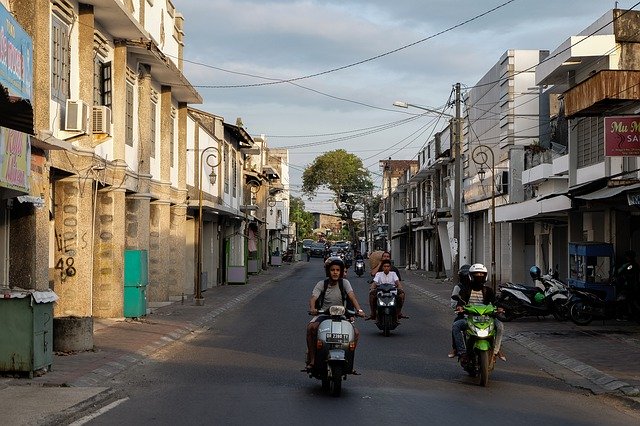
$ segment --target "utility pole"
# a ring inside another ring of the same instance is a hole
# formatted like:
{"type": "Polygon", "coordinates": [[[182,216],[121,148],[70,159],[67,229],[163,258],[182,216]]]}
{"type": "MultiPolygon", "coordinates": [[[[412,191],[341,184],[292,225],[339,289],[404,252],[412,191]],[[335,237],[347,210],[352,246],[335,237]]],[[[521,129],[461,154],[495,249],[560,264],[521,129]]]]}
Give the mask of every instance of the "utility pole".
{"type": "Polygon", "coordinates": [[[462,133],[461,102],[461,87],[460,83],[456,83],[455,88],[456,97],[455,104],[456,115],[455,120],[454,163],[454,207],[453,211],[454,239],[455,251],[452,262],[452,273],[453,283],[457,284],[459,280],[458,273],[460,265],[460,228],[461,206],[461,155],[462,133]]]}
{"type": "Polygon", "coordinates": [[[387,184],[388,194],[387,201],[388,205],[387,212],[388,210],[387,239],[387,251],[391,252],[391,241],[392,237],[391,220],[392,213],[391,190],[391,157],[389,157],[387,163],[386,167],[387,175],[387,184]]]}

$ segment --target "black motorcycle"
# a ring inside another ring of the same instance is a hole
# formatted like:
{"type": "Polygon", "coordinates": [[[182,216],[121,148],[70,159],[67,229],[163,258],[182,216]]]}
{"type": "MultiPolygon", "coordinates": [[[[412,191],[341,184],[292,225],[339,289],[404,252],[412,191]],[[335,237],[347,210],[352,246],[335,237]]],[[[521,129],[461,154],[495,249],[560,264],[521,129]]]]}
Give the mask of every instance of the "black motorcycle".
{"type": "Polygon", "coordinates": [[[384,336],[389,337],[391,330],[395,329],[399,324],[397,316],[397,289],[395,285],[391,284],[379,284],[377,287],[377,297],[376,302],[377,306],[376,317],[376,326],[382,331],[384,336]]]}
{"type": "Polygon", "coordinates": [[[363,275],[365,270],[364,264],[364,260],[362,259],[356,259],[355,264],[354,270],[357,276],[359,276],[359,277],[363,275]]]}
{"type": "Polygon", "coordinates": [[[634,299],[628,301],[623,299],[611,300],[607,300],[605,292],[599,290],[571,287],[569,303],[570,309],[570,319],[577,325],[588,325],[595,319],[610,319],[614,318],[618,315],[629,315],[631,319],[640,323],[640,303],[634,299]]]}

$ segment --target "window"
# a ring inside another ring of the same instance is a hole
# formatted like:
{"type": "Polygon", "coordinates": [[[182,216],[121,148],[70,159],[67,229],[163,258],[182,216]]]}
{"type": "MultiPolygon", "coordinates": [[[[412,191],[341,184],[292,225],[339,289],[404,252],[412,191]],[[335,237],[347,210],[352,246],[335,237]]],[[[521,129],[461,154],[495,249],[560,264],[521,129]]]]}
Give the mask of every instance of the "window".
{"type": "Polygon", "coordinates": [[[150,136],[150,157],[155,159],[156,145],[156,123],[157,103],[152,100],[151,103],[151,113],[150,136]]]}
{"type": "Polygon", "coordinates": [[[224,174],[224,193],[228,194],[229,192],[229,174],[228,174],[226,169],[228,166],[229,150],[229,146],[225,143],[223,150],[223,165],[222,169],[224,174]]]}
{"type": "Polygon", "coordinates": [[[176,113],[175,109],[172,108],[171,116],[170,129],[170,138],[169,142],[170,146],[170,166],[174,168],[174,155],[175,145],[174,136],[175,128],[174,130],[175,124],[175,119],[176,113]]]}
{"type": "Polygon", "coordinates": [[[238,181],[237,170],[238,172],[237,163],[237,154],[235,150],[232,153],[232,164],[231,162],[232,168],[232,195],[233,197],[237,197],[237,187],[238,181]]]}
{"type": "Polygon", "coordinates": [[[111,62],[102,62],[100,57],[96,55],[94,62],[94,91],[93,102],[95,106],[103,105],[110,108],[112,103],[112,91],[111,68],[111,62]]]}
{"type": "Polygon", "coordinates": [[[585,167],[591,165],[597,164],[604,161],[604,119],[596,117],[580,118],[576,126],[577,144],[578,148],[577,161],[578,168],[585,167]]]}
{"type": "Polygon", "coordinates": [[[52,15],[52,22],[51,69],[51,95],[52,99],[61,103],[65,102],[69,98],[70,88],[70,61],[69,38],[69,26],[56,16],[52,15]]]}
{"type": "Polygon", "coordinates": [[[127,81],[126,86],[126,103],[125,132],[125,141],[126,145],[133,146],[133,122],[134,124],[133,109],[134,92],[133,85],[127,81]]]}

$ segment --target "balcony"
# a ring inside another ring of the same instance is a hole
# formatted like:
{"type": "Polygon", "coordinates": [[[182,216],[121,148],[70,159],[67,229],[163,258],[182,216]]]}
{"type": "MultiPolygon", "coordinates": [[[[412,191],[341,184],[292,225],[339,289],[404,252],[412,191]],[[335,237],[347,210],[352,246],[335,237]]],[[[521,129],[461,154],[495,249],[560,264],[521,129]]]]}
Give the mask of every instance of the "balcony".
{"type": "Polygon", "coordinates": [[[640,86],[638,82],[640,78],[640,71],[618,70],[603,70],[565,92],[565,112],[567,117],[575,117],[598,116],[613,110],[620,110],[635,107],[640,107],[640,86]]]}

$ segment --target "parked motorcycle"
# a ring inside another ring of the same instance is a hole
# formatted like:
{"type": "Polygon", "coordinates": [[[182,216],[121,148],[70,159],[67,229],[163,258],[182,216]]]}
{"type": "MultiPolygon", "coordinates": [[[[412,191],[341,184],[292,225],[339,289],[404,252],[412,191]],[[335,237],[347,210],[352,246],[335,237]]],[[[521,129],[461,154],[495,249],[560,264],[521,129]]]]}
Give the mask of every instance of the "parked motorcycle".
{"type": "Polygon", "coordinates": [[[357,259],[355,262],[354,270],[357,275],[359,277],[363,275],[365,270],[364,260],[362,259],[357,259]]]}
{"type": "Polygon", "coordinates": [[[377,299],[376,304],[377,308],[376,315],[376,325],[378,329],[382,330],[385,337],[389,337],[391,330],[395,329],[399,324],[397,317],[397,309],[396,305],[397,297],[397,288],[392,284],[379,284],[377,287],[377,291],[376,295],[377,299]]]}
{"type": "Polygon", "coordinates": [[[542,316],[553,315],[557,320],[562,321],[569,319],[568,288],[563,282],[549,275],[541,276],[539,267],[535,266],[530,269],[530,273],[536,285],[532,287],[520,284],[508,283],[499,286],[499,293],[496,300],[496,306],[503,308],[504,312],[497,315],[501,321],[511,321],[516,318],[527,316],[542,316]]]}
{"type": "Polygon", "coordinates": [[[602,291],[573,287],[571,287],[569,303],[570,309],[570,319],[577,325],[588,325],[595,319],[610,319],[616,317],[616,315],[629,315],[631,319],[640,323],[640,302],[633,300],[628,303],[624,300],[606,300],[606,295],[602,291]],[[625,310],[621,313],[617,310],[625,310]]]}
{"type": "Polygon", "coordinates": [[[480,386],[487,386],[489,380],[489,376],[495,365],[495,360],[493,356],[495,335],[496,334],[494,318],[496,311],[494,305],[487,305],[465,304],[464,311],[467,322],[465,337],[466,356],[460,359],[461,366],[470,376],[475,377],[480,376],[480,386]]]}
{"type": "Polygon", "coordinates": [[[319,315],[330,315],[327,319],[321,322],[318,331],[314,367],[306,371],[310,377],[322,380],[322,389],[334,396],[340,396],[342,388],[342,380],[346,380],[347,374],[356,374],[353,368],[356,344],[354,327],[345,314],[356,315],[353,311],[347,311],[343,305],[332,306],[327,310],[318,312],[319,315]]]}

